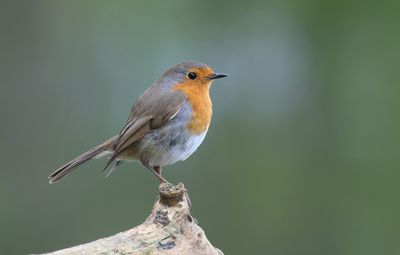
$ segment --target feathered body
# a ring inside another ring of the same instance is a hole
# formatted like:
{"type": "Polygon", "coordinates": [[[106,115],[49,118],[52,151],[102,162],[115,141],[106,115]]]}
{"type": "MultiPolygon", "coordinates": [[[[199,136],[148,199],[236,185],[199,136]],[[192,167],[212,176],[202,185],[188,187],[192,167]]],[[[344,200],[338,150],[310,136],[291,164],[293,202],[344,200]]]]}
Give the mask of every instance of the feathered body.
{"type": "Polygon", "coordinates": [[[100,158],[105,157],[109,159],[105,169],[110,174],[124,161],[138,160],[158,177],[162,181],[166,181],[161,175],[161,167],[186,159],[193,153],[204,140],[211,121],[212,113],[212,105],[209,92],[212,81],[217,78],[221,78],[227,75],[215,74],[210,67],[199,62],[183,62],[173,67],[164,73],[162,77],[145,91],[132,108],[127,123],[118,135],[111,138],[102,144],[79,156],[61,167],[49,176],[51,182],[55,182],[70,172],[79,165],[93,158],[100,158]]]}

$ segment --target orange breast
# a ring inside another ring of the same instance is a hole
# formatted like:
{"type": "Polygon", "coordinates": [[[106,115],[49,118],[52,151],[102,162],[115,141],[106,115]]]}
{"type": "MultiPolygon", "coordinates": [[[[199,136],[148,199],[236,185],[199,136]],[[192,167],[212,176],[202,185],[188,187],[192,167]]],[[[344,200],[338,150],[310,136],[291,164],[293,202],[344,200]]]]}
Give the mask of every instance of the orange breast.
{"type": "Polygon", "coordinates": [[[199,134],[203,132],[208,128],[211,121],[212,113],[212,103],[209,94],[210,84],[194,85],[181,84],[177,84],[173,88],[183,92],[186,96],[192,108],[192,115],[190,120],[187,126],[189,131],[194,134],[199,134]]]}

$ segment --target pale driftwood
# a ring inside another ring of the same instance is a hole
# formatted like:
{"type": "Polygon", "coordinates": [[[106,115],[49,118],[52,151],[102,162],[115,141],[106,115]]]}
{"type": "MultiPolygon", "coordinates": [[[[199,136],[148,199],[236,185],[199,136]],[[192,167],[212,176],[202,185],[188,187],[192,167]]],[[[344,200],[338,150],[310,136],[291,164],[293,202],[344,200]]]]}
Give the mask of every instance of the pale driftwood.
{"type": "Polygon", "coordinates": [[[189,254],[194,255],[199,254],[224,255],[221,251],[213,246],[207,239],[203,230],[196,224],[196,220],[191,216],[190,211],[191,202],[182,183],[175,186],[171,184],[161,184],[159,188],[160,194],[160,198],[156,202],[151,213],[144,223],[131,229],[106,238],[101,239],[85,244],[53,252],[47,254],[55,255],[88,254],[101,254],[126,255],[130,254],[134,255],[145,254],[153,255],[162,254],[177,254],[182,255],[189,254]]]}

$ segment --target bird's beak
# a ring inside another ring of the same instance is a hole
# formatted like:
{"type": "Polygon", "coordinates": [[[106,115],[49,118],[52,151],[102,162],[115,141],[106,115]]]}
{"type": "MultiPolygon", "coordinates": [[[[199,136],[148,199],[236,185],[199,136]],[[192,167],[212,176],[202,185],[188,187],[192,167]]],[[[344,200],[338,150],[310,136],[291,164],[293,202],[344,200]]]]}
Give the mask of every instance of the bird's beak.
{"type": "Polygon", "coordinates": [[[222,73],[214,73],[209,76],[205,78],[211,80],[222,78],[227,77],[227,75],[222,73]]]}

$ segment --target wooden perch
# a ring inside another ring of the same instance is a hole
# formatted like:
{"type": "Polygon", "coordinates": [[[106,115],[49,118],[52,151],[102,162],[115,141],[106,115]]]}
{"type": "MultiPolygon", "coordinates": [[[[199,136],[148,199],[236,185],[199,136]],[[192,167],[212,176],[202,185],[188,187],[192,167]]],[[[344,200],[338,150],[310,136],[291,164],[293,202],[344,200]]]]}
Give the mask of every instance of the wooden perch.
{"type": "Polygon", "coordinates": [[[181,183],[176,186],[168,183],[164,183],[159,186],[160,198],[156,202],[151,213],[144,223],[131,229],[106,238],[101,239],[85,244],[53,252],[46,254],[55,255],[88,254],[138,255],[141,254],[155,255],[160,254],[169,254],[180,255],[189,254],[194,255],[198,254],[223,255],[221,251],[213,246],[207,239],[203,230],[196,224],[196,220],[191,216],[190,211],[191,203],[183,184],[181,183]]]}

